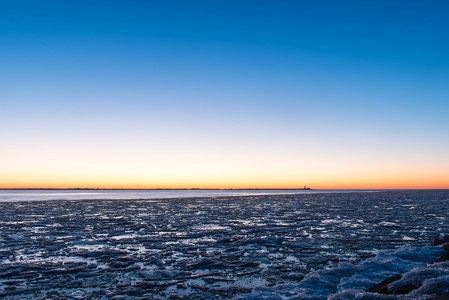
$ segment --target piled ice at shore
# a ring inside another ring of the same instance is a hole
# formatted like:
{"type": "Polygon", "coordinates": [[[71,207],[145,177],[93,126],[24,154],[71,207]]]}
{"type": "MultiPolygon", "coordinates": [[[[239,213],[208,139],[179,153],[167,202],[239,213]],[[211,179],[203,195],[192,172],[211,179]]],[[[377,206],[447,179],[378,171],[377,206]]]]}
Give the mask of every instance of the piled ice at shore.
{"type": "Polygon", "coordinates": [[[402,298],[421,299],[439,294],[449,293],[449,261],[432,264],[427,264],[446,252],[442,247],[428,246],[430,247],[405,247],[391,251],[380,251],[375,257],[367,259],[358,264],[341,263],[339,266],[312,272],[306,275],[299,283],[291,284],[284,284],[268,288],[264,287],[255,289],[251,294],[240,296],[236,299],[325,299],[329,298],[334,300],[341,299],[395,299],[400,296],[402,298]],[[377,283],[402,273],[402,278],[388,285],[393,290],[406,285],[413,284],[416,288],[406,294],[402,293],[395,295],[382,293],[366,292],[377,283]]]}
{"type": "Polygon", "coordinates": [[[447,234],[448,210],[444,209],[449,198],[449,191],[404,191],[371,193],[290,195],[147,200],[103,200],[20,202],[0,203],[0,296],[9,299],[266,299],[390,299],[409,297],[427,297],[447,293],[448,279],[447,262],[430,264],[446,251],[442,246],[428,246],[435,237],[447,234]],[[403,278],[390,284],[391,289],[407,284],[418,286],[406,295],[388,295],[365,292],[373,285],[400,273],[403,278]]]}

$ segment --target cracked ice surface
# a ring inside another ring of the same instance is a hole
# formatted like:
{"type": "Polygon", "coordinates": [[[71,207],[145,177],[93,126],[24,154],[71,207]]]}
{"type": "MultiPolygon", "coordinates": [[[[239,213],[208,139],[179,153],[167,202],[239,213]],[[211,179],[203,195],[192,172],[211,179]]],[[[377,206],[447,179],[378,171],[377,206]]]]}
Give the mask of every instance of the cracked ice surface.
{"type": "Polygon", "coordinates": [[[423,246],[429,245],[435,236],[447,234],[449,191],[400,191],[396,192],[279,195],[146,200],[78,200],[0,203],[0,297],[7,299],[41,299],[56,298],[83,299],[164,299],[168,298],[215,299],[246,298],[250,299],[323,298],[345,290],[366,288],[388,277],[390,273],[404,272],[431,262],[442,253],[440,248],[423,246]]]}

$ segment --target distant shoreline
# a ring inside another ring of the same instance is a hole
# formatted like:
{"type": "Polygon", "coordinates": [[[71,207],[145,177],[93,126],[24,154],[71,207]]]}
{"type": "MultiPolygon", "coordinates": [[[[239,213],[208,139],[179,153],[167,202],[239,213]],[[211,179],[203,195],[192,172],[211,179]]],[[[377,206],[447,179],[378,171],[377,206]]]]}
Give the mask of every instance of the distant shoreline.
{"type": "Polygon", "coordinates": [[[19,191],[22,190],[24,191],[29,190],[39,190],[46,191],[44,190],[67,191],[93,191],[97,190],[102,191],[168,191],[234,191],[245,191],[243,190],[258,191],[268,190],[279,191],[287,190],[294,191],[345,191],[354,190],[365,191],[363,190],[370,191],[374,190],[379,191],[397,191],[430,190],[449,190],[449,188],[336,188],[338,189],[332,188],[317,189],[309,188],[0,188],[0,191],[15,190],[19,191]]]}
{"type": "Polygon", "coordinates": [[[146,188],[90,188],[0,188],[0,190],[146,190],[150,191],[157,190],[168,190],[166,191],[175,190],[173,191],[180,190],[190,190],[194,191],[203,190],[256,190],[316,190],[311,188],[146,188]]]}

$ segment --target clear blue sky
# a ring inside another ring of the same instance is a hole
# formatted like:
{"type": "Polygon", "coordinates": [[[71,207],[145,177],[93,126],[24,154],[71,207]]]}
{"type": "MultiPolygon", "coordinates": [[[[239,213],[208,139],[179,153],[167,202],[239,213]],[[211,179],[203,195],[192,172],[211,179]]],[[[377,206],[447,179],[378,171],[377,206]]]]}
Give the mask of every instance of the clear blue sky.
{"type": "Polygon", "coordinates": [[[292,187],[306,184],[315,187],[449,187],[449,1],[92,1],[82,0],[0,1],[0,166],[0,187],[74,186],[129,187],[292,187]]]}

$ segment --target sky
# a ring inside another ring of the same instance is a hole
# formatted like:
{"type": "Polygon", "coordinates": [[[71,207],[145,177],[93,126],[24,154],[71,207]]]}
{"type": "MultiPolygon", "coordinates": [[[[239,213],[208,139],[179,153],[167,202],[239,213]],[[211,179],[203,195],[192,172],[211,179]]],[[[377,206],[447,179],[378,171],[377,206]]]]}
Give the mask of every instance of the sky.
{"type": "Polygon", "coordinates": [[[0,0],[0,188],[277,188],[352,189],[449,188],[449,2],[444,0],[288,1],[238,0],[203,1],[33,0],[0,0]]]}

